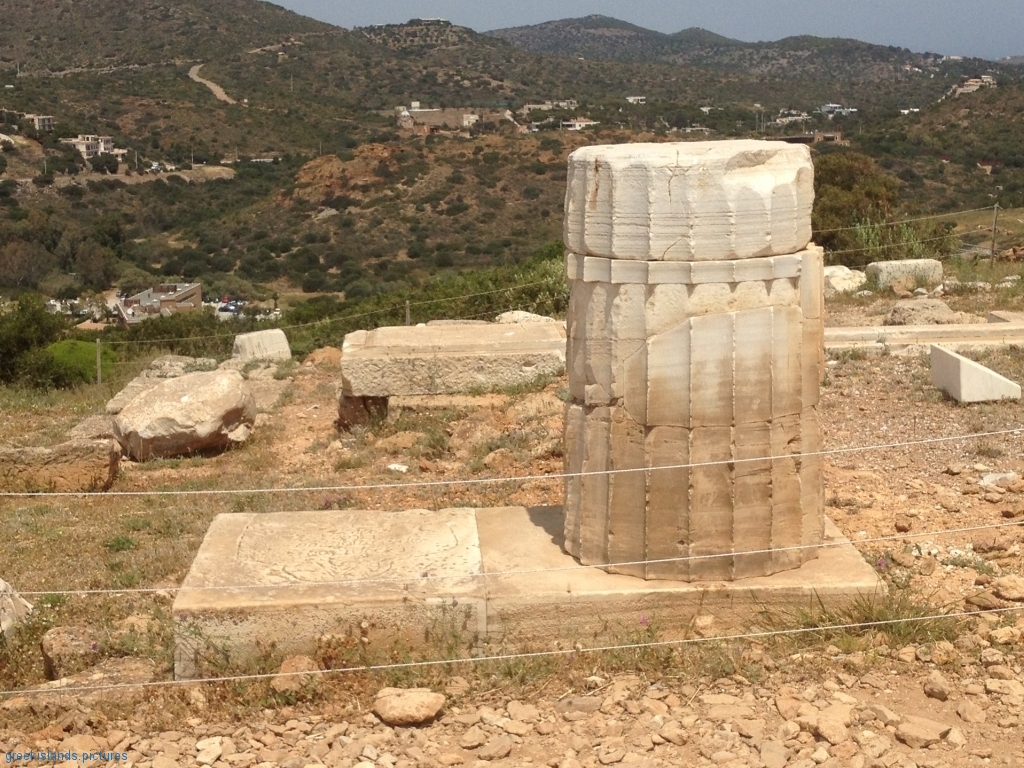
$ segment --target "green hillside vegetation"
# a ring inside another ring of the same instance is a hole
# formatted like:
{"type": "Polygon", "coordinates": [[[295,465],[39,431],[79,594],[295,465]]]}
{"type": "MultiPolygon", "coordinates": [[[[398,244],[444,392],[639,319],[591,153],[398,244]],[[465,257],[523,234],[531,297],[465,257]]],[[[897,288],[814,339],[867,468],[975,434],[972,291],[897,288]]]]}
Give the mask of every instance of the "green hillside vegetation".
{"type": "Polygon", "coordinates": [[[686,29],[674,34],[664,34],[604,16],[594,15],[581,18],[566,19],[529,26],[497,30],[487,33],[533,53],[556,56],[637,63],[665,63],[694,66],[716,71],[784,77],[802,77],[842,81],[879,82],[916,79],[922,76],[954,74],[991,66],[988,62],[973,60],[962,62],[943,62],[941,55],[928,53],[920,54],[902,48],[874,45],[851,39],[797,36],[771,42],[748,43],[718,35],[700,28],[686,29]]]}
{"type": "Polygon", "coordinates": [[[69,0],[52,0],[42,3],[25,3],[18,0],[0,0],[0,68],[20,64],[24,73],[56,72],[78,68],[102,68],[151,65],[178,59],[205,59],[215,57],[226,47],[233,51],[281,42],[285,39],[312,34],[336,33],[336,28],[291,12],[271,3],[254,0],[219,0],[215,4],[196,0],[184,0],[170,4],[153,0],[90,0],[86,3],[69,0]]]}
{"type": "Polygon", "coordinates": [[[202,280],[207,295],[228,295],[290,306],[302,298],[324,294],[340,308],[430,290],[431,284],[519,266],[560,237],[567,155],[580,144],[768,136],[811,129],[842,130],[854,146],[816,149],[820,188],[814,220],[819,239],[843,261],[948,253],[957,246],[943,224],[877,228],[904,217],[983,206],[1022,204],[1020,119],[1024,102],[1019,74],[999,74],[1000,88],[938,102],[958,76],[950,66],[876,82],[868,70],[838,79],[821,68],[829,62],[872,60],[893,67],[908,54],[862,43],[806,38],[752,45],[722,38],[700,29],[665,36],[601,17],[584,20],[581,34],[699,50],[729,51],[747,57],[769,50],[814,52],[790,59],[819,62],[813,68],[745,74],[716,54],[697,67],[676,63],[578,59],[528,53],[503,40],[447,24],[412,23],[345,32],[251,0],[218,5],[196,0],[174,7],[103,0],[92,7],[93,38],[55,43],[52,35],[65,35],[82,13],[76,4],[7,7],[3,38],[20,57],[36,43],[39,52],[85,67],[75,46],[118,64],[110,72],[83,71],[63,76],[13,76],[13,57],[1,62],[16,87],[0,91],[0,131],[19,138],[0,154],[0,289],[7,297],[31,290],[66,299],[115,287],[131,293],[163,280],[202,280]],[[395,107],[416,99],[431,107],[517,107],[523,103],[568,98],[580,101],[579,113],[601,121],[597,129],[574,133],[552,130],[570,111],[534,112],[543,130],[524,135],[508,120],[480,124],[458,135],[415,136],[397,129],[395,107]],[[59,139],[79,133],[108,133],[129,152],[129,164],[113,174],[97,174],[59,139]],[[828,100],[856,105],[857,115],[779,129],[764,125],[779,108],[811,110],[828,100]],[[228,163],[222,177],[194,184],[178,173],[144,174],[151,162],[178,165],[228,163]],[[39,135],[3,109],[55,114],[55,133],[39,135]],[[204,61],[202,76],[220,84],[237,103],[228,105],[187,75],[196,55],[204,61]],[[629,94],[647,95],[647,105],[625,104],[629,94]],[[922,111],[901,117],[895,107],[914,104],[922,111]],[[699,124],[710,132],[681,133],[699,124]]]}
{"type": "Polygon", "coordinates": [[[998,87],[947,99],[917,114],[883,119],[868,127],[856,138],[863,151],[877,158],[887,170],[905,184],[905,196],[915,199],[920,209],[934,212],[988,206],[998,202],[1004,208],[1024,206],[1024,84],[1007,80],[998,87]]]}

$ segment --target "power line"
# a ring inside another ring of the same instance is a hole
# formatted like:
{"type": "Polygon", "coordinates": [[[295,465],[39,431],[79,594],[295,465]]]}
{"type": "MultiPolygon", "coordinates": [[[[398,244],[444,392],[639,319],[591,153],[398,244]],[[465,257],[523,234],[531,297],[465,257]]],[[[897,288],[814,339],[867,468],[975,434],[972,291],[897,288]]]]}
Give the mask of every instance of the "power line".
{"type": "Polygon", "coordinates": [[[1024,427],[864,446],[852,446],[812,452],[785,454],[740,459],[736,458],[704,462],[589,471],[503,477],[475,478],[429,481],[415,481],[407,483],[374,483],[330,486],[249,488],[245,489],[206,489],[165,491],[153,490],[88,492],[84,491],[42,492],[0,492],[0,498],[118,497],[184,496],[233,495],[267,493],[292,493],[427,488],[506,483],[655,471],[688,469],[814,457],[820,457],[892,449],[1007,435],[1020,435],[1024,427]]]}
{"type": "MultiPolygon", "coordinates": [[[[890,249],[905,247],[909,244],[899,243],[893,243],[849,249],[830,251],[825,252],[829,255],[833,255],[854,253],[870,251],[877,251],[881,252],[890,249]]],[[[942,240],[947,240],[951,237],[959,237],[956,235],[948,234],[942,236],[917,240],[913,241],[913,244],[917,244],[935,242],[942,240]]]]}
{"type": "Polygon", "coordinates": [[[249,590],[282,589],[290,587],[317,587],[424,582],[518,576],[597,570],[629,566],[665,564],[817,549],[829,549],[853,545],[875,544],[899,540],[937,538],[953,535],[1005,529],[1020,526],[1021,522],[1006,522],[994,524],[945,529],[916,533],[905,533],[861,539],[854,542],[847,540],[793,546],[658,559],[597,564],[579,564],[562,567],[462,573],[442,576],[423,575],[404,578],[378,578],[304,581],[291,584],[246,584],[188,587],[56,590],[18,591],[22,597],[60,596],[76,597],[113,595],[120,596],[146,594],[249,590]]]}
{"type": "Polygon", "coordinates": [[[786,636],[797,636],[838,631],[871,629],[902,624],[912,624],[943,620],[963,619],[984,615],[996,615],[1021,611],[1024,606],[1011,607],[860,622],[848,622],[779,630],[766,630],[715,636],[588,647],[577,646],[572,648],[554,650],[465,657],[346,667],[323,670],[277,673],[260,673],[189,679],[110,684],[90,686],[60,685],[30,689],[0,691],[0,697],[73,694],[77,695],[102,691],[162,688],[214,683],[249,682],[285,677],[325,677],[329,675],[388,671],[402,669],[418,669],[450,665],[561,657],[608,652],[681,647],[714,643],[756,640],[786,636]]]}
{"type": "MultiPolygon", "coordinates": [[[[339,315],[310,322],[285,326],[274,326],[268,329],[290,330],[328,325],[336,322],[354,319],[403,310],[405,303],[355,314],[339,315]]],[[[412,302],[408,303],[410,307],[421,306],[446,302],[453,302],[527,288],[545,285],[553,285],[552,281],[545,280],[522,284],[513,285],[503,288],[471,294],[412,302]]],[[[182,341],[195,341],[234,338],[237,334],[221,334],[172,338],[109,341],[104,340],[102,344],[115,345],[150,344],[161,344],[182,341]]]]}
{"type": "Polygon", "coordinates": [[[904,219],[888,222],[872,223],[836,228],[815,230],[815,234],[824,234],[866,228],[888,226],[893,226],[922,221],[962,215],[978,212],[992,210],[993,206],[986,206],[986,207],[918,217],[904,219]]]}

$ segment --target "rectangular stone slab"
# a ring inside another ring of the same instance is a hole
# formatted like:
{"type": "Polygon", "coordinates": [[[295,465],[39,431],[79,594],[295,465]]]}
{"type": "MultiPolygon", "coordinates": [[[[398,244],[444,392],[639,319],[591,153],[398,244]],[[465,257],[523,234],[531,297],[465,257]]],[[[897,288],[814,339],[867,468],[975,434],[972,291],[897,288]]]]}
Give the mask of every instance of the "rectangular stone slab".
{"type": "Polygon", "coordinates": [[[491,324],[385,327],[369,331],[357,331],[346,335],[343,345],[341,365],[343,395],[352,397],[442,394],[452,394],[524,385],[540,377],[561,375],[565,371],[566,348],[565,330],[561,322],[545,323],[491,324]]]}
{"type": "Polygon", "coordinates": [[[892,326],[830,327],[824,329],[824,344],[826,351],[832,353],[850,349],[915,353],[928,351],[928,347],[933,344],[940,344],[948,348],[1007,346],[1024,344],[1024,326],[1011,323],[989,323],[985,324],[960,324],[925,326],[892,326]]]}
{"type": "Polygon", "coordinates": [[[474,509],[448,509],[440,511],[408,510],[397,513],[377,511],[346,511],[220,514],[214,519],[174,603],[176,635],[175,677],[195,676],[197,637],[251,653],[259,642],[277,641],[281,649],[311,652],[317,637],[357,630],[363,622],[385,630],[392,639],[416,645],[440,605],[463,601],[475,623],[478,609],[472,600],[479,590],[482,570],[474,509]]]}
{"type": "Polygon", "coordinates": [[[242,661],[273,641],[281,653],[314,653],[319,637],[365,637],[366,648],[383,656],[396,645],[430,656],[429,635],[438,622],[456,622],[466,645],[486,636],[523,650],[563,647],[578,640],[586,645],[627,642],[649,622],[664,640],[691,636],[696,615],[714,615],[716,632],[746,628],[762,611],[817,610],[820,603],[833,608],[886,589],[873,570],[829,522],[825,543],[841,542],[797,569],[769,577],[695,584],[608,573],[598,568],[583,568],[562,550],[564,518],[560,507],[530,508],[510,507],[490,509],[251,513],[218,515],[212,525],[174,603],[176,678],[189,678],[198,673],[197,656],[208,641],[242,661]]]}

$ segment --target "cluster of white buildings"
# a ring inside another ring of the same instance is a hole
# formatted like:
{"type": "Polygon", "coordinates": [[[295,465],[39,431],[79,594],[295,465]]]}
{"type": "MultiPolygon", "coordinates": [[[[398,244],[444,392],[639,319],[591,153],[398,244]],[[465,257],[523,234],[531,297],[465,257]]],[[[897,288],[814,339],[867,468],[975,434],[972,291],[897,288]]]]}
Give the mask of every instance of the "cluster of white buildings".
{"type": "Polygon", "coordinates": [[[997,88],[997,83],[994,77],[990,75],[982,75],[981,77],[973,78],[969,78],[952,88],[951,91],[955,98],[963,94],[968,94],[973,93],[985,88],[997,88]]]}
{"type": "Polygon", "coordinates": [[[849,116],[857,113],[859,111],[856,108],[846,107],[840,104],[830,103],[821,106],[818,111],[830,119],[836,116],[849,116]]]}
{"type": "Polygon", "coordinates": [[[51,115],[44,115],[40,114],[16,112],[4,109],[0,109],[0,113],[9,117],[12,113],[18,120],[27,120],[37,132],[52,132],[54,129],[54,117],[51,115]]]}
{"type": "Polygon", "coordinates": [[[526,128],[516,123],[513,113],[507,109],[441,108],[424,108],[419,101],[413,101],[408,107],[402,106],[396,107],[398,127],[422,135],[447,131],[455,131],[468,129],[479,123],[493,122],[498,123],[505,121],[512,123],[518,132],[525,132],[526,128]]]}
{"type": "Polygon", "coordinates": [[[60,139],[61,143],[73,146],[81,155],[84,159],[89,160],[101,154],[110,154],[122,160],[129,150],[115,148],[113,138],[109,136],[87,135],[79,134],[76,138],[60,139]]]}

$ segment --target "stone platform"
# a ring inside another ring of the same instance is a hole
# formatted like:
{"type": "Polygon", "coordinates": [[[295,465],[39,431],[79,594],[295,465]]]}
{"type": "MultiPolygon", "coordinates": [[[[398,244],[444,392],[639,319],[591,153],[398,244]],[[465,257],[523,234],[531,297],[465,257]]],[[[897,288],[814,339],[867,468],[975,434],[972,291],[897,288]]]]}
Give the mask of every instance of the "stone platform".
{"type": "Polygon", "coordinates": [[[197,653],[207,642],[227,650],[234,661],[254,654],[260,644],[274,642],[283,653],[311,653],[324,635],[346,638],[382,655],[396,646],[429,650],[431,633],[443,628],[460,633],[464,647],[500,641],[503,648],[541,650],[563,648],[578,641],[587,646],[628,641],[650,625],[662,640],[693,636],[696,617],[712,617],[714,633],[755,626],[763,612],[778,618],[797,608],[813,612],[822,604],[833,607],[886,589],[871,568],[828,520],[820,557],[797,569],[769,576],[726,582],[650,581],[581,566],[562,550],[564,518],[560,507],[510,508],[383,511],[302,512],[222,514],[214,520],[174,603],[176,677],[183,680],[198,674],[197,653]]]}

